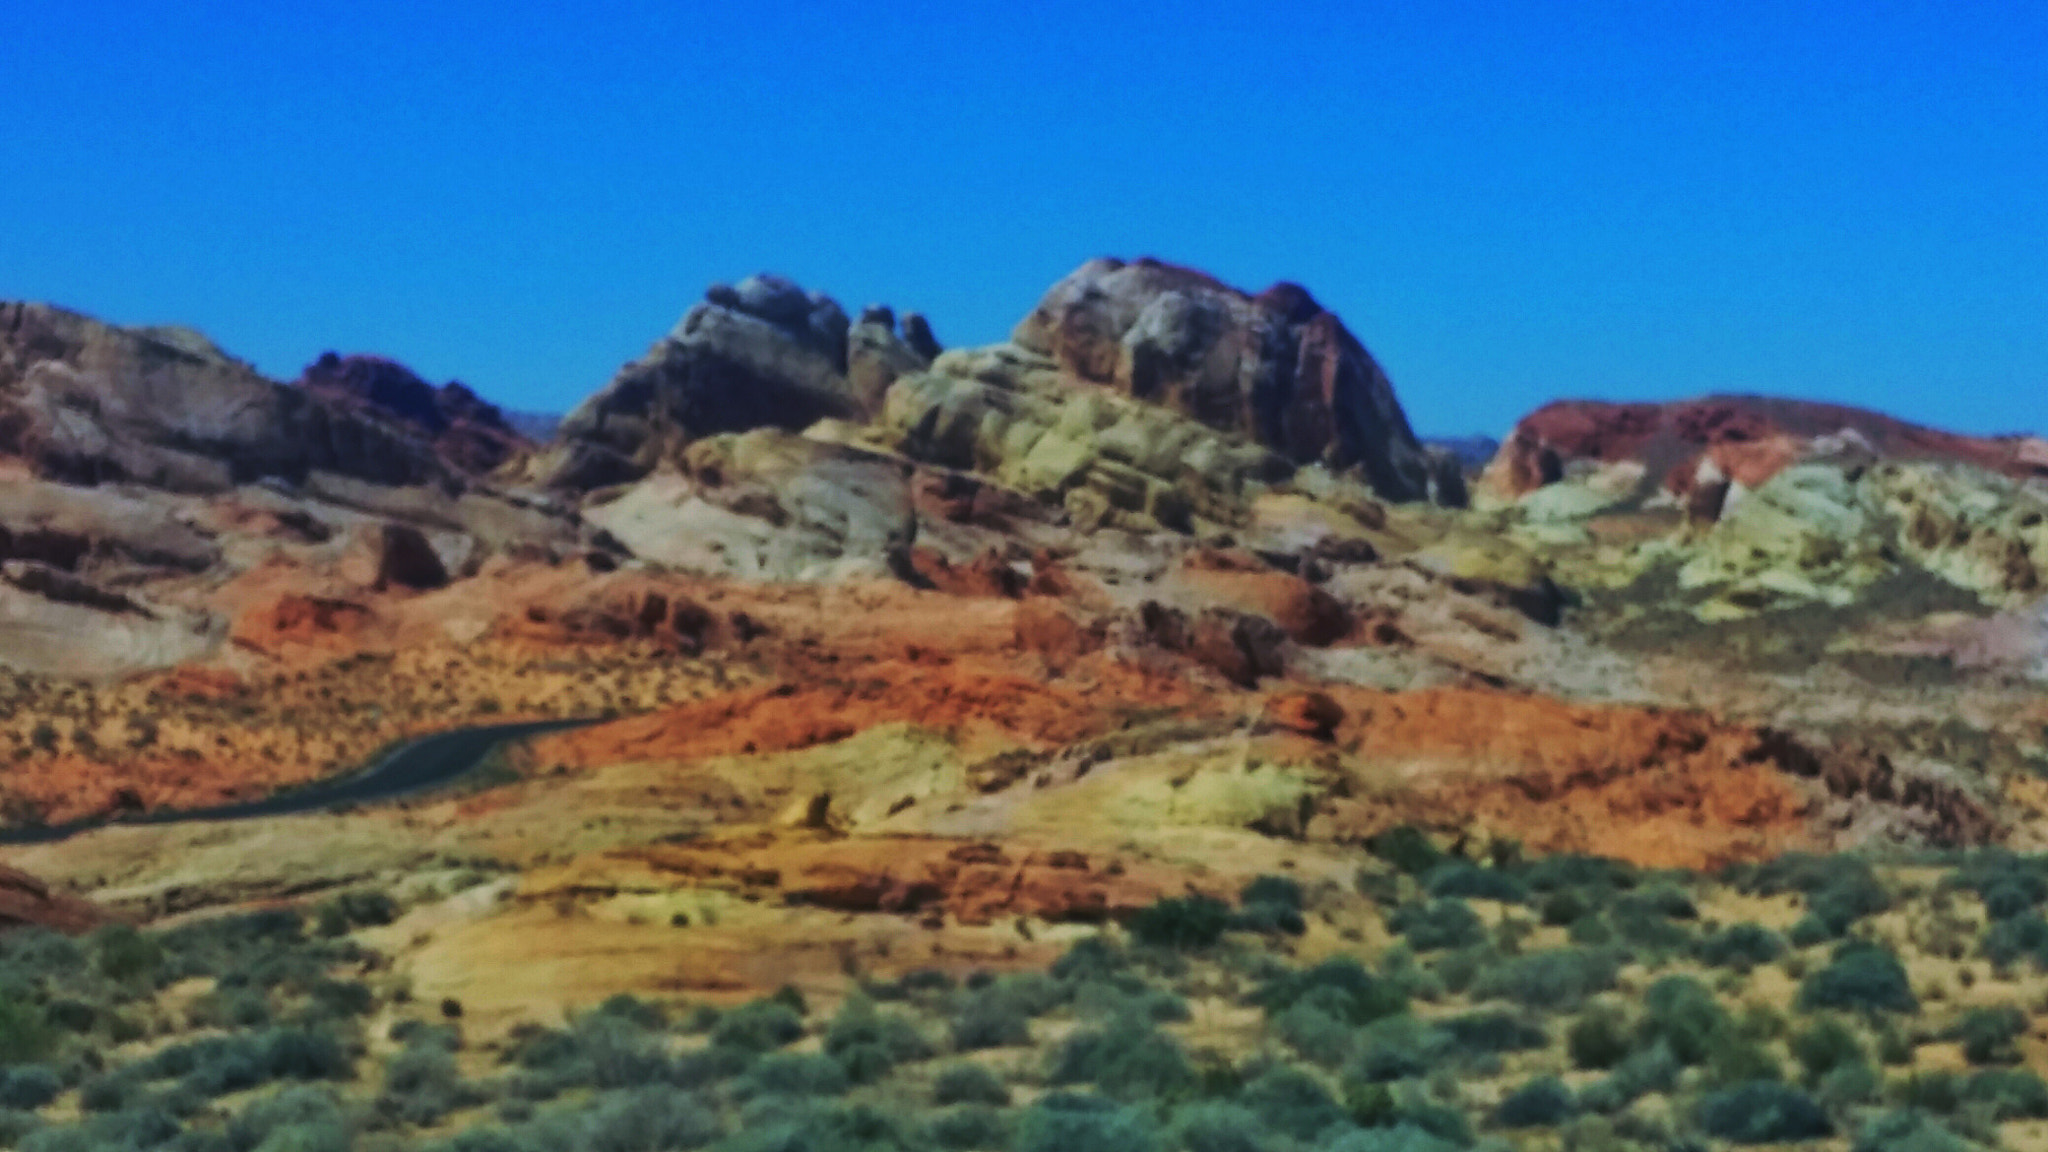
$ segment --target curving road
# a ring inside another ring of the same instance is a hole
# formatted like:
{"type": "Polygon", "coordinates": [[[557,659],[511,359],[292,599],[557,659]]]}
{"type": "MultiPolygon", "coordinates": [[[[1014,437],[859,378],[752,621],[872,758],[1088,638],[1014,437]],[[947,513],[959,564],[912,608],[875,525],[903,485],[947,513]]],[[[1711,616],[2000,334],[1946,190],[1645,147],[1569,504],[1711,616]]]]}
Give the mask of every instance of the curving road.
{"type": "Polygon", "coordinates": [[[256,801],[198,809],[158,812],[118,818],[80,821],[62,825],[0,829],[0,846],[56,842],[89,829],[117,825],[149,825],[201,821],[219,821],[291,815],[390,800],[448,784],[472,770],[499,744],[593,723],[588,720],[556,720],[466,727],[422,737],[395,748],[367,770],[348,777],[295,790],[256,801]]]}

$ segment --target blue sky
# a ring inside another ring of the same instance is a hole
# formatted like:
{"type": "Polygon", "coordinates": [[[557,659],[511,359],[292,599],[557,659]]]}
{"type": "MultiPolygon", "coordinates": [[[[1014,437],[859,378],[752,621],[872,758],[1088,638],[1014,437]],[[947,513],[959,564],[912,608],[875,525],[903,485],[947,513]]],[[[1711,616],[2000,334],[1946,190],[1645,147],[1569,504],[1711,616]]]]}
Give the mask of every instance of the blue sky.
{"type": "Polygon", "coordinates": [[[0,47],[0,297],[50,300],[128,323],[189,322],[281,378],[326,349],[383,353],[522,409],[566,409],[667,329],[709,282],[772,268],[857,306],[872,299],[926,312],[949,345],[1000,340],[1050,283],[1090,255],[1151,255],[1198,266],[1254,291],[1279,278],[1303,282],[1380,356],[1419,430],[1501,433],[1523,412],[1553,397],[1670,398],[1717,390],[1770,392],[1858,403],[1966,431],[2048,430],[2048,5],[1977,3],[1216,4],[861,5],[592,3],[117,4],[10,0],[0,47]]]}

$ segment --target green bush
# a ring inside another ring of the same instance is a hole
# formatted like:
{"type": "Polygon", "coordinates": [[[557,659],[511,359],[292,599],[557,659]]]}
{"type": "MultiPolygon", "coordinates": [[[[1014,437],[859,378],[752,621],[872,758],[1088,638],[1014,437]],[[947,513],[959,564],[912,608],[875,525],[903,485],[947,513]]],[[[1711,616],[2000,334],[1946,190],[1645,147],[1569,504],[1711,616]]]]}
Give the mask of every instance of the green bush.
{"type": "Polygon", "coordinates": [[[949,1066],[941,1071],[934,1082],[933,1097],[937,1105],[975,1104],[1005,1107],[1010,1101],[1010,1091],[1000,1078],[981,1064],[961,1062],[949,1066]]]}
{"type": "Polygon", "coordinates": [[[1711,966],[1729,968],[1745,972],[1755,966],[1775,961],[1785,954],[1787,946],[1783,936],[1754,922],[1742,922],[1730,926],[1708,936],[1699,943],[1697,952],[1701,961],[1711,966]]]}
{"type": "MultiPolygon", "coordinates": [[[[847,1000],[827,1030],[824,1045],[825,1051],[842,1065],[855,1084],[866,1084],[878,1080],[899,1064],[929,1058],[933,1053],[932,1047],[912,1022],[899,1016],[882,1014],[865,996],[854,996],[847,1000]]],[[[989,995],[985,990],[977,995],[989,995]]]]}
{"type": "Polygon", "coordinates": [[[1250,999],[1270,1015],[1278,1015],[1310,995],[1321,1010],[1355,1026],[1398,1013],[1406,1009],[1406,997],[1398,987],[1369,973],[1355,958],[1338,956],[1301,971],[1279,969],[1263,980],[1250,999]]]}
{"type": "Polygon", "coordinates": [[[1470,1012],[1435,1020],[1434,1025],[1448,1035],[1456,1046],[1469,1053],[1495,1054],[1539,1049],[1548,1046],[1549,1036],[1541,1024],[1504,1011],[1495,1010],[1470,1012]]]}
{"type": "Polygon", "coordinates": [[[117,922],[96,929],[86,940],[87,949],[92,954],[94,967],[109,979],[119,982],[141,981],[153,978],[163,964],[163,951],[156,941],[131,925],[117,922]]]}
{"type": "Polygon", "coordinates": [[[2009,965],[2028,958],[2038,966],[2048,968],[2048,920],[2037,913],[2028,913],[1996,921],[1988,927],[1979,948],[1986,958],[1999,965],[2009,965]]]}
{"type": "Polygon", "coordinates": [[[1145,945],[1180,950],[1198,950],[1214,945],[1230,925],[1232,917],[1228,905],[1211,897],[1197,894],[1184,897],[1162,899],[1142,909],[1131,918],[1128,927],[1134,938],[1145,945]]]}
{"type": "Polygon", "coordinates": [[[1955,1073],[1947,1071],[1913,1072],[1890,1083],[1886,1093],[1888,1099],[1902,1106],[1942,1115],[1953,1114],[1962,1104],[1963,1079],[1955,1073]]]}
{"type": "Polygon", "coordinates": [[[1959,1095],[1961,1102],[1985,1107],[1998,1121],[2020,1119],[2048,1119],[2048,1086],[2033,1071],[2022,1069],[1991,1069],[1977,1072],[1961,1083],[1959,1095]]]}
{"type": "Polygon", "coordinates": [[[1279,1064],[1244,1085],[1237,1102],[1255,1114],[1266,1128],[1297,1140],[1306,1141],[1348,1118],[1346,1110],[1338,1104],[1321,1082],[1298,1069],[1279,1064]]]}
{"type": "Polygon", "coordinates": [[[801,1014],[787,1003],[770,998],[749,1002],[723,1014],[713,1027],[711,1037],[713,1044],[759,1052],[767,1052],[793,1042],[803,1036],[804,1028],[801,1014]]]}
{"type": "Polygon", "coordinates": [[[1439,865],[1445,858],[1423,831],[1411,825],[1401,825],[1371,837],[1365,845],[1369,853],[1404,873],[1419,876],[1439,865]]]}
{"type": "Polygon", "coordinates": [[[1761,1081],[1742,1085],[1709,1094],[1698,1103],[1694,1118],[1702,1130],[1715,1138],[1746,1145],[1784,1143],[1816,1139],[1831,1135],[1834,1129],[1825,1112],[1809,1095],[1779,1082],[1761,1081]]]}
{"type": "Polygon", "coordinates": [[[1461,862],[1453,862],[1432,869],[1424,879],[1425,890],[1434,898],[1483,899],[1505,903],[1521,904],[1530,901],[1530,891],[1524,883],[1509,873],[1461,862]]]}
{"type": "Polygon", "coordinates": [[[228,1125],[225,1134],[230,1145],[239,1149],[287,1149],[328,1147],[337,1138],[341,1149],[348,1148],[353,1126],[340,1101],[329,1090],[307,1086],[295,1086],[249,1104],[228,1125]]]}
{"type": "Polygon", "coordinates": [[[55,1069],[46,1065],[27,1065],[0,1072],[0,1108],[34,1111],[43,1108],[56,1099],[64,1089],[63,1079],[55,1069]]]}
{"type": "Polygon", "coordinates": [[[1404,1013],[1372,1022],[1358,1033],[1356,1055],[1349,1065],[1347,1077],[1364,1083],[1383,1083],[1420,1076],[1446,1063],[1452,1054],[1452,1039],[1447,1033],[1404,1013]]]}
{"type": "Polygon", "coordinates": [[[1606,1113],[1617,1111],[1644,1095],[1655,1092],[1668,1092],[1675,1087],[1684,1068],[1666,1044],[1660,1042],[1631,1053],[1604,1079],[1586,1088],[1580,1095],[1580,1105],[1587,1110],[1606,1113]]]}
{"type": "Polygon", "coordinates": [[[1576,1068],[1588,1070],[1607,1070],[1613,1068],[1629,1055],[1634,1046],[1627,1030],[1625,1017],[1619,1010],[1606,1006],[1593,1006],[1574,1019],[1567,1033],[1567,1052],[1576,1068]]]}
{"type": "Polygon", "coordinates": [[[1305,896],[1299,882],[1289,877],[1274,875],[1261,875],[1252,880],[1242,889],[1239,899],[1241,905],[1268,904],[1283,906],[1299,911],[1305,909],[1305,896]]]}
{"type": "Polygon", "coordinates": [[[1277,1140],[1255,1113],[1241,1105],[1219,1101],[1203,1101],[1177,1109],[1170,1128],[1171,1142],[1187,1152],[1281,1152],[1285,1142],[1277,1140]]]}
{"type": "MultiPolygon", "coordinates": [[[[1313,994],[1298,1001],[1271,1019],[1272,1027],[1281,1039],[1305,1058],[1327,1067],[1340,1065],[1352,1052],[1356,1037],[1356,1026],[1318,1004],[1318,994],[1313,994]]],[[[1324,989],[1319,992],[1331,996],[1341,995],[1330,989],[1324,989]]]]}
{"type": "Polygon", "coordinates": [[[1869,1061],[1856,1061],[1836,1066],[1819,1079],[1814,1089],[1821,1103],[1833,1114],[1840,1114],[1855,1106],[1874,1103],[1881,1097],[1884,1087],[1882,1074],[1869,1061]]]}
{"type": "Polygon", "coordinates": [[[1833,1018],[1822,1018],[1794,1037],[1790,1043],[1791,1053],[1803,1069],[1805,1082],[1811,1087],[1835,1069],[1848,1065],[1865,1063],[1868,1057],[1858,1035],[1842,1022],[1833,1018]]]}
{"type": "Polygon", "coordinates": [[[963,1052],[1029,1044],[1031,1040],[1029,1018],[1012,1000],[989,990],[972,994],[950,1022],[953,1050],[963,1052]]]}
{"type": "Polygon", "coordinates": [[[1620,965],[1614,955],[1604,949],[1566,948],[1532,953],[1508,959],[1478,977],[1473,992],[1483,998],[1505,998],[1533,1009],[1573,1011],[1589,997],[1612,988],[1620,965]]]}
{"type": "Polygon", "coordinates": [[[31,1003],[0,990],[0,1068],[38,1062],[56,1050],[60,1038],[58,1030],[49,1023],[43,1011],[31,1003]]]}
{"type": "Polygon", "coordinates": [[[1971,1065],[2016,1064],[2021,1058],[2016,1042],[2027,1032],[2028,1019],[2024,1012],[2011,1005],[1994,1008],[1974,1008],[1967,1012],[1953,1029],[1953,1038],[1960,1041],[1965,1058],[1971,1065]]]}
{"type": "Polygon", "coordinates": [[[1852,1152],[1978,1152],[1978,1146],[1957,1136],[1931,1116],[1912,1110],[1897,1110],[1878,1115],[1864,1124],[1852,1146],[1852,1152]]]}
{"type": "Polygon", "coordinates": [[[672,1087],[655,1085],[608,1094],[582,1115],[575,1145],[579,1152],[685,1152],[708,1145],[724,1134],[717,1113],[699,1098],[672,1087]]]}
{"type": "Polygon", "coordinates": [[[749,1095],[774,1094],[793,1096],[835,1096],[844,1094],[851,1086],[851,1081],[840,1063],[827,1055],[815,1053],[777,1052],[765,1056],[753,1064],[745,1079],[742,1092],[749,1095]]]}
{"type": "Polygon", "coordinates": [[[1513,1129],[1557,1126],[1572,1116],[1575,1110],[1574,1097],[1568,1088],[1555,1076],[1543,1076],[1528,1081],[1504,1099],[1494,1110],[1491,1119],[1495,1126],[1513,1129]]]}
{"type": "Polygon", "coordinates": [[[1398,908],[1388,919],[1389,929],[1403,936],[1416,952],[1426,952],[1473,946],[1485,942],[1487,934],[1480,918],[1462,899],[1438,899],[1425,904],[1410,904],[1398,908]]]}
{"type": "Polygon", "coordinates": [[[1318,1146],[1320,1152],[1456,1152],[1461,1146],[1411,1123],[1401,1123],[1391,1126],[1350,1131],[1318,1146]]]}
{"type": "Polygon", "coordinates": [[[1141,1021],[1125,1017],[1104,1029],[1088,1029],[1072,1033],[1053,1051],[1049,1078],[1056,1087],[1091,1083],[1109,1097],[1128,1102],[1181,1099],[1192,1093],[1196,1083],[1194,1070],[1178,1042],[1141,1021]]]}
{"type": "Polygon", "coordinates": [[[931,1118],[926,1127],[926,1135],[931,1142],[947,1152],[967,1152],[971,1150],[998,1149],[1006,1147],[1009,1139],[1009,1127],[1001,1113],[987,1106],[970,1105],[943,1111],[931,1118]]]}
{"type": "Polygon", "coordinates": [[[388,1121],[419,1126],[430,1126],[438,1123],[450,1113],[483,1102],[483,1095],[462,1077],[451,1053],[441,1047],[413,1047],[400,1052],[386,1064],[383,1089],[374,1102],[376,1112],[388,1121]]]}
{"type": "Polygon", "coordinates": [[[1807,976],[1799,993],[1799,1006],[1806,1010],[1829,1009],[1914,1014],[1920,1007],[1897,956],[1883,946],[1861,941],[1850,941],[1836,951],[1831,963],[1807,976]]]}
{"type": "Polygon", "coordinates": [[[1025,1111],[1019,1120],[1012,1152],[1157,1152],[1160,1146],[1159,1130],[1149,1115],[1139,1109],[1122,1107],[1100,1097],[1055,1092],[1047,1095],[1025,1111]]]}

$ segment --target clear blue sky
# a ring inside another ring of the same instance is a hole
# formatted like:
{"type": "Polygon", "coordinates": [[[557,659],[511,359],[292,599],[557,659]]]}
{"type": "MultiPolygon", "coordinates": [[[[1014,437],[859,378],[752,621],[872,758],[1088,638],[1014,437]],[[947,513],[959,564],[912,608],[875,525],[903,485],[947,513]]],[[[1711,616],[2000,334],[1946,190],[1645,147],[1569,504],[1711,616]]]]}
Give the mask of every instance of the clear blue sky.
{"type": "Polygon", "coordinates": [[[1451,4],[1006,4],[991,12],[924,4],[139,3],[9,0],[0,28],[0,297],[51,300],[126,323],[189,322],[281,378],[327,348],[384,353],[521,409],[566,409],[667,329],[710,281],[778,269],[855,307],[873,299],[927,312],[948,345],[1000,340],[1050,283],[1089,255],[1151,255],[1195,265],[1254,290],[1278,278],[1303,282],[1376,351],[1420,430],[1500,433],[1523,411],[1556,396],[1667,397],[1754,390],[1842,400],[1969,431],[2048,430],[2048,4],[2010,3],[1451,4]]]}

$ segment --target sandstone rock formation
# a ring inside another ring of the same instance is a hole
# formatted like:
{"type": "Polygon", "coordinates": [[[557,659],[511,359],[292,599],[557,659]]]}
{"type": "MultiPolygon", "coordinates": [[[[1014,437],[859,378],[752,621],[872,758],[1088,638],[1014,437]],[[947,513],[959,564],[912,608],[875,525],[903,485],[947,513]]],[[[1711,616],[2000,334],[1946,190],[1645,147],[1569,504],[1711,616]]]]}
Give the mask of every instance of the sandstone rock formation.
{"type": "Polygon", "coordinates": [[[457,381],[434,387],[400,364],[384,358],[326,352],[304,370],[297,384],[338,409],[369,412],[402,424],[430,441],[442,459],[471,474],[487,473],[534,447],[508,420],[503,412],[457,381]]]}
{"type": "Polygon", "coordinates": [[[1400,501],[1435,497],[1446,503],[1461,503],[1462,484],[1455,459],[1431,457],[1411,431],[1385,372],[1341,322],[1300,287],[1282,282],[1253,297],[1198,272],[1150,260],[1094,259],[1053,287],[1013,333],[1014,344],[1052,359],[1061,369],[1138,399],[1163,404],[1210,427],[1246,436],[1296,463],[1321,462],[1337,472],[1358,468],[1380,495],[1400,501]]]}
{"type": "Polygon", "coordinates": [[[431,447],[374,418],[329,406],[310,393],[268,381],[195,334],[161,329],[123,329],[44,304],[0,303],[0,453],[21,456],[38,475],[80,485],[127,481],[180,492],[210,493],[271,476],[296,483],[317,469],[385,484],[418,484],[448,480],[450,472],[431,447]]]}
{"type": "MultiPolygon", "coordinates": [[[[821,293],[808,293],[782,277],[762,273],[732,286],[714,285],[666,337],[563,420],[557,444],[540,466],[541,479],[558,488],[589,489],[638,479],[690,441],[704,436],[767,427],[798,430],[820,419],[858,417],[862,404],[848,378],[850,324],[839,304],[821,293]]],[[[875,355],[879,324],[871,324],[861,348],[864,367],[875,355]]],[[[864,370],[863,378],[870,383],[882,369],[864,370]]]]}
{"type": "Polygon", "coordinates": [[[1560,401],[1545,406],[1523,418],[1487,468],[1480,487],[1495,499],[1514,499],[1565,478],[1568,469],[1632,461],[1641,464],[1643,484],[1687,498],[1697,482],[1727,481],[1753,489],[1802,457],[1859,454],[1870,459],[1964,463],[2017,478],[2048,475],[2048,460],[2041,459],[2034,439],[1969,437],[1905,423],[1875,412],[1838,405],[1755,396],[1712,396],[1669,404],[1560,401]]]}
{"type": "Polygon", "coordinates": [[[12,867],[0,866],[0,932],[19,927],[38,927],[73,935],[82,934],[111,921],[106,912],[87,901],[54,890],[40,879],[12,867]]]}

